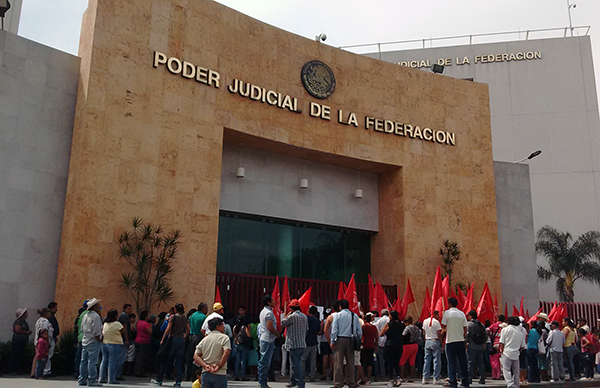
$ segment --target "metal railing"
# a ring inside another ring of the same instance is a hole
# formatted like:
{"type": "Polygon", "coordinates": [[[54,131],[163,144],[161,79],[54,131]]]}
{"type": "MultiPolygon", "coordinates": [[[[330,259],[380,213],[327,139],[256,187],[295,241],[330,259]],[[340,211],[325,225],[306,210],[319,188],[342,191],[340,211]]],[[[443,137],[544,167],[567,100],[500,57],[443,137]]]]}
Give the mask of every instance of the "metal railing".
{"type": "Polygon", "coordinates": [[[566,27],[503,32],[461,35],[445,37],[417,39],[409,40],[385,42],[340,46],[339,48],[350,51],[356,52],[349,49],[359,49],[360,53],[373,52],[366,49],[369,48],[376,48],[379,55],[379,59],[381,59],[382,47],[394,45],[399,46],[406,45],[401,49],[421,49],[462,45],[468,45],[488,43],[494,43],[518,40],[525,40],[542,39],[572,36],[588,36],[591,26],[575,26],[573,27],[566,27]],[[500,39],[496,38],[503,37],[500,39]]]}
{"type": "MultiPolygon", "coordinates": [[[[244,306],[250,315],[258,314],[262,308],[262,298],[264,294],[273,292],[276,278],[271,276],[252,275],[218,272],[216,278],[216,285],[219,289],[223,304],[228,311],[233,311],[237,316],[237,307],[244,306]]],[[[300,297],[308,288],[312,286],[311,301],[316,305],[330,307],[338,295],[339,281],[293,278],[288,278],[289,293],[292,299],[300,297]]],[[[368,284],[357,283],[357,297],[363,306],[368,305],[369,298],[368,289],[368,284]]],[[[382,286],[390,301],[394,301],[397,297],[397,286],[382,286]]],[[[280,292],[283,292],[283,278],[280,278],[280,292]]]]}
{"type": "MultiPolygon", "coordinates": [[[[600,326],[600,304],[596,303],[565,303],[567,310],[568,317],[569,317],[577,322],[577,319],[582,318],[586,319],[588,325],[591,328],[600,326]]],[[[544,309],[542,312],[549,313],[555,303],[560,303],[558,302],[554,302],[540,301],[539,307],[544,309]]]]}

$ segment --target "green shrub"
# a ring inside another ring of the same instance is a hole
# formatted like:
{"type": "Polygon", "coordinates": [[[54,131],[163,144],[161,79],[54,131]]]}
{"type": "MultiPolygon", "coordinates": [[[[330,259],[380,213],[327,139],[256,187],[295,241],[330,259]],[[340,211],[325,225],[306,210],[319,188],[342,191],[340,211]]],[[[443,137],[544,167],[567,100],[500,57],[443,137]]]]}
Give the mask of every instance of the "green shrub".
{"type": "MultiPolygon", "coordinates": [[[[12,341],[7,341],[5,342],[0,342],[0,373],[8,373],[8,368],[12,346],[12,341]]],[[[28,374],[31,372],[31,368],[33,360],[35,350],[32,342],[29,342],[26,347],[20,372],[24,374],[28,374]]]]}
{"type": "Polygon", "coordinates": [[[61,333],[58,343],[55,349],[54,355],[52,359],[52,372],[58,375],[70,375],[74,373],[73,367],[77,344],[77,335],[73,329],[71,329],[61,333]]]}
{"type": "MultiPolygon", "coordinates": [[[[72,328],[61,334],[52,359],[52,372],[58,375],[69,375],[74,373],[73,368],[74,360],[77,344],[77,336],[72,328]]],[[[11,340],[4,342],[0,342],[0,373],[4,374],[8,373],[8,368],[12,346],[11,340]]],[[[26,347],[20,372],[27,375],[30,373],[35,351],[34,346],[31,340],[26,347]]]]}

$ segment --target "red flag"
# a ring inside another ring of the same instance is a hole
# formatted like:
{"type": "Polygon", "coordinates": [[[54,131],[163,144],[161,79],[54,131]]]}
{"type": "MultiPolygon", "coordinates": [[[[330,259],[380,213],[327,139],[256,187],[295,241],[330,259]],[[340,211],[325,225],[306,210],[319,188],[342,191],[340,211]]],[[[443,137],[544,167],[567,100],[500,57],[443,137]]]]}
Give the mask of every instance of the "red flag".
{"type": "Polygon", "coordinates": [[[388,309],[390,304],[388,298],[379,281],[377,281],[375,287],[376,298],[377,298],[379,306],[379,312],[383,309],[388,309]]]}
{"type": "Polygon", "coordinates": [[[530,318],[529,311],[527,308],[524,318],[525,321],[528,322],[530,318]]]}
{"type": "Polygon", "coordinates": [[[278,331],[279,330],[281,329],[281,299],[278,276],[277,275],[275,284],[273,289],[272,296],[274,305],[273,312],[276,318],[278,331]]]}
{"type": "Polygon", "coordinates": [[[281,302],[282,310],[285,314],[286,313],[288,308],[289,303],[291,300],[289,292],[287,274],[284,279],[283,290],[283,291],[281,298],[281,302]]]}
{"type": "Polygon", "coordinates": [[[561,303],[557,309],[557,312],[554,317],[554,320],[559,322],[562,326],[562,320],[566,317],[568,316],[567,309],[567,307],[565,303],[561,303]]]}
{"type": "Polygon", "coordinates": [[[454,290],[454,289],[451,288],[450,291],[450,296],[456,299],[457,299],[458,303],[458,306],[457,306],[460,311],[462,307],[460,304],[460,300],[459,302],[458,297],[454,290]]]}
{"type": "Polygon", "coordinates": [[[525,313],[523,304],[524,300],[524,296],[523,295],[520,303],[519,314],[520,315],[518,316],[525,317],[525,313]]]}
{"type": "Polygon", "coordinates": [[[338,291],[338,301],[345,298],[346,287],[342,281],[340,281],[340,283],[338,291]]]}
{"type": "Polygon", "coordinates": [[[447,276],[443,279],[442,284],[442,289],[444,298],[447,299],[450,297],[450,289],[449,276],[447,276]]]}
{"type": "Polygon", "coordinates": [[[474,284],[472,284],[469,288],[467,292],[466,300],[462,310],[466,315],[469,311],[473,310],[473,303],[474,295],[473,297],[474,288],[474,284]]]}
{"type": "Polygon", "coordinates": [[[372,280],[370,274],[368,275],[369,297],[369,311],[378,311],[380,310],[379,303],[377,298],[376,289],[372,282],[372,280]]]}
{"type": "Polygon", "coordinates": [[[486,281],[482,295],[478,304],[477,309],[478,320],[483,323],[487,320],[492,320],[494,315],[493,302],[490,290],[488,285],[486,281]]]}
{"type": "Polygon", "coordinates": [[[399,302],[398,309],[399,319],[402,320],[406,317],[408,309],[408,306],[415,301],[414,295],[412,289],[409,278],[408,280],[407,278],[407,288],[404,295],[403,299],[399,302]]]}
{"type": "Polygon", "coordinates": [[[514,316],[519,316],[520,313],[519,312],[515,305],[513,305],[513,309],[512,314],[514,316]]]}
{"type": "Polygon", "coordinates": [[[441,269],[438,265],[435,277],[432,292],[432,298],[431,296],[432,303],[430,309],[430,317],[433,317],[433,312],[436,308],[439,299],[444,297],[442,286],[441,269]]]}
{"type": "Polygon", "coordinates": [[[431,298],[429,290],[427,286],[426,287],[426,294],[424,299],[423,306],[421,314],[418,321],[422,322],[429,317],[431,301],[431,298]]]}
{"type": "Polygon", "coordinates": [[[459,310],[463,311],[466,300],[466,298],[461,288],[459,286],[458,291],[457,299],[458,301],[459,310]]]}
{"type": "Polygon", "coordinates": [[[349,304],[349,307],[350,311],[355,312],[353,313],[359,314],[359,310],[357,293],[356,288],[354,277],[354,274],[353,274],[350,281],[345,294],[345,298],[344,299],[348,300],[349,304]]]}
{"type": "Polygon", "coordinates": [[[217,285],[216,290],[215,303],[222,303],[222,301],[219,287],[217,285]]]}
{"type": "Polygon", "coordinates": [[[556,301],[548,314],[548,321],[551,322],[554,320],[554,316],[556,315],[557,306],[557,302],[556,301]]]}
{"type": "Polygon", "coordinates": [[[543,311],[543,307],[541,308],[526,322],[530,325],[537,319],[538,314],[539,314],[543,311]]]}
{"type": "Polygon", "coordinates": [[[308,311],[311,304],[310,300],[311,296],[312,287],[308,287],[310,288],[299,298],[300,308],[302,313],[307,314],[308,314],[308,311]]]}
{"type": "Polygon", "coordinates": [[[507,302],[505,302],[504,311],[504,315],[507,319],[508,315],[508,311],[507,302]]]}

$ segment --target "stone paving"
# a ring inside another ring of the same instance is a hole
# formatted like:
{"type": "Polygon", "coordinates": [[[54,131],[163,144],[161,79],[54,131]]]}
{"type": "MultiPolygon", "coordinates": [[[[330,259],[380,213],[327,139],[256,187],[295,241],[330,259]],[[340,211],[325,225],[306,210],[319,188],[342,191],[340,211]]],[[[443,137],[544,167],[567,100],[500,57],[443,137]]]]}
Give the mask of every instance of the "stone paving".
{"type": "MultiPolygon", "coordinates": [[[[43,380],[36,380],[25,377],[19,377],[5,376],[0,378],[0,387],[3,388],[58,388],[69,387],[78,388],[77,382],[75,379],[62,376],[43,380]]],[[[579,381],[567,383],[548,383],[521,385],[525,387],[588,387],[600,387],[600,378],[596,377],[594,381],[579,381]]],[[[127,377],[125,381],[118,385],[104,384],[105,387],[156,387],[151,383],[149,378],[141,378],[127,377]]],[[[255,381],[247,382],[243,382],[229,381],[228,386],[236,388],[249,387],[257,388],[257,384],[255,381]]],[[[504,381],[487,380],[486,385],[472,384],[473,387],[501,387],[505,386],[504,381]]],[[[325,387],[332,387],[332,381],[323,382],[319,381],[314,383],[306,382],[306,388],[325,387]]],[[[407,387],[441,387],[441,385],[422,385],[419,379],[416,383],[403,383],[402,386],[407,387]]],[[[279,380],[276,382],[270,382],[269,386],[273,388],[285,388],[287,381],[283,380],[279,380]]],[[[369,384],[361,387],[386,387],[388,382],[373,382],[369,384]]],[[[190,388],[193,384],[190,382],[183,382],[182,387],[190,388]]],[[[165,381],[163,385],[165,387],[173,386],[173,381],[165,381]]]]}

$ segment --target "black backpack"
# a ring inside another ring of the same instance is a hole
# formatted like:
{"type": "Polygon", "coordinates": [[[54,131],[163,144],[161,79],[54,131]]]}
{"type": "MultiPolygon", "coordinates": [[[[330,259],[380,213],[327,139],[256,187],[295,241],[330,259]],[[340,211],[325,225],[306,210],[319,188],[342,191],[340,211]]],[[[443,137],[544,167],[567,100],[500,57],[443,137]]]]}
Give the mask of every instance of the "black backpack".
{"type": "Polygon", "coordinates": [[[472,326],[470,331],[469,332],[469,336],[476,345],[482,345],[486,343],[487,339],[487,334],[486,330],[482,324],[478,321],[473,321],[475,322],[472,326]]]}

